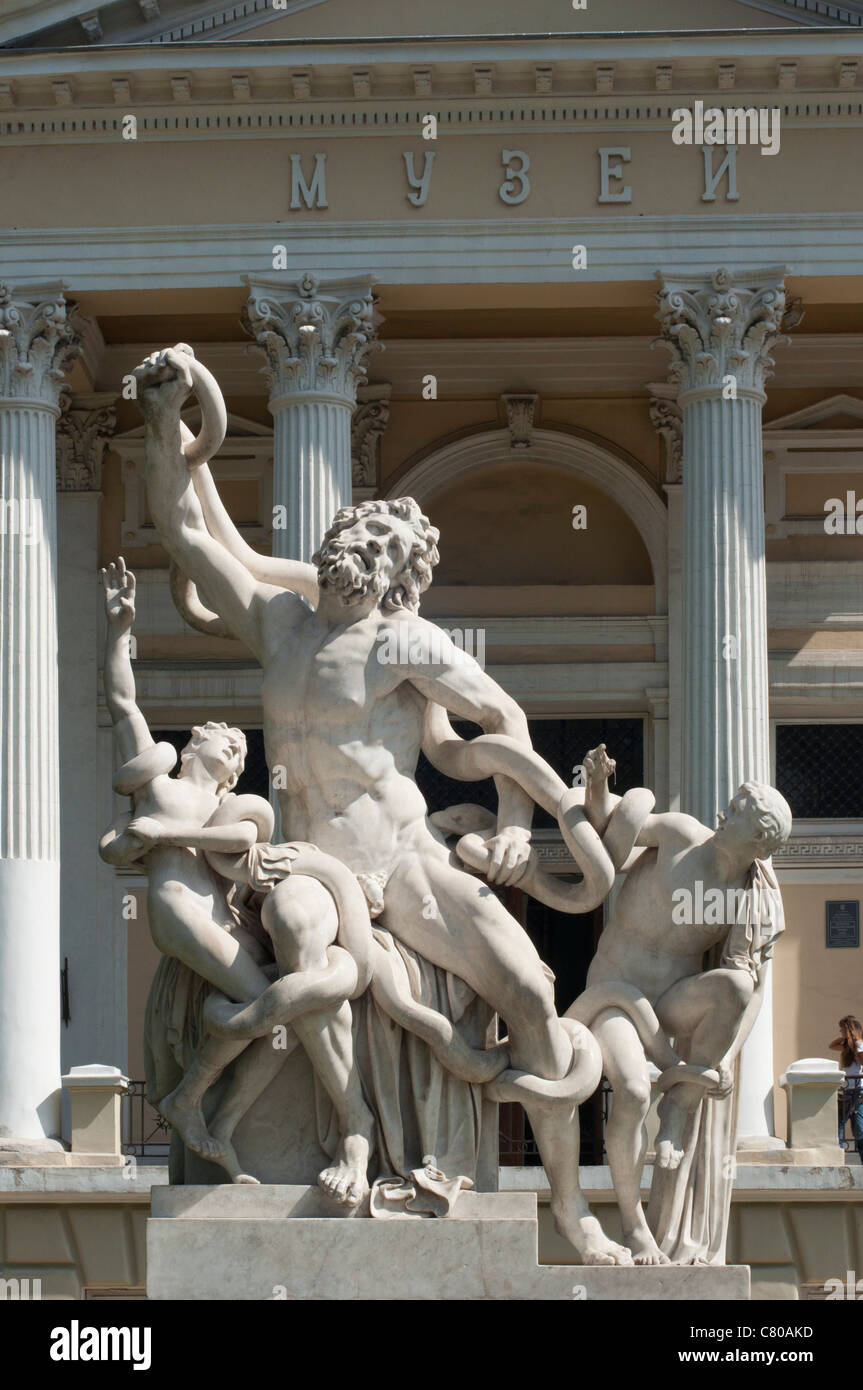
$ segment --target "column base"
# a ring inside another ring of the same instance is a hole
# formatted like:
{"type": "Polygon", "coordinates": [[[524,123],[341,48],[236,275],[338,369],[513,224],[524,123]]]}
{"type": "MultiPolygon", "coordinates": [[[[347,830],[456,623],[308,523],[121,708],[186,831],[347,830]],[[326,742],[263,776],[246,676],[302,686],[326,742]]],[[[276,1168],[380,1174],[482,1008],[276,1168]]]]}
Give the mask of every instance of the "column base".
{"type": "Polygon", "coordinates": [[[36,1169],[49,1167],[70,1169],[91,1168],[113,1168],[126,1169],[126,1158],[121,1154],[83,1153],[70,1151],[57,1141],[49,1140],[41,1141],[1,1140],[0,1145],[0,1168],[36,1169]]]}
{"type": "Polygon", "coordinates": [[[35,1139],[0,1138],[0,1167],[30,1167],[64,1165],[71,1156],[60,1141],[47,1138],[35,1139]]]}
{"type": "Polygon", "coordinates": [[[781,1155],[788,1152],[785,1141],[774,1136],[766,1135],[738,1136],[736,1143],[736,1152],[741,1156],[741,1161],[747,1163],[774,1163],[786,1161],[781,1155]]]}

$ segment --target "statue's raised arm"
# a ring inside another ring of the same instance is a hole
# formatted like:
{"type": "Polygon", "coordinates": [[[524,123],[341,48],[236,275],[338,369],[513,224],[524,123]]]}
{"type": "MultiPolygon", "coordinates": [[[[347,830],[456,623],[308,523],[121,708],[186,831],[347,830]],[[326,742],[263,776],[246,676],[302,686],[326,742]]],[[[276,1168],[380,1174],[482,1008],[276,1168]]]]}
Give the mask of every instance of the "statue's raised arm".
{"type": "Polygon", "coordinates": [[[222,502],[208,464],[204,463],[193,470],[193,481],[207,527],[213,537],[259,581],[290,590],[309,600],[313,606],[317,605],[319,591],[316,570],[313,565],[282,557],[260,555],[250,547],[237,530],[222,502]]]}
{"type": "MultiPolygon", "coordinates": [[[[225,427],[224,403],[215,381],[196,361],[183,344],[149,356],[135,371],[139,403],[145,422],[145,461],[148,501],[155,526],[174,563],[204,593],[231,634],[241,640],[260,658],[264,643],[264,613],[269,600],[285,590],[256,578],[238,556],[210,532],[193,478],[222,443],[225,427]],[[194,441],[179,417],[182,406],[193,389],[200,395],[203,419],[202,434],[194,441]]],[[[210,491],[221,511],[223,531],[233,530],[210,477],[210,491]]],[[[216,530],[220,523],[214,512],[216,530]]]]}

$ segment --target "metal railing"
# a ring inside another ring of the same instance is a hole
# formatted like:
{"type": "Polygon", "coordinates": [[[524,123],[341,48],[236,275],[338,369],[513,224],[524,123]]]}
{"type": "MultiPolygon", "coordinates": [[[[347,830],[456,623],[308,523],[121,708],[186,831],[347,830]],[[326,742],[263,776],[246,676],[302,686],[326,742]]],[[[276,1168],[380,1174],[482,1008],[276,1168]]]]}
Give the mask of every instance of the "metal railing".
{"type": "MultiPolygon", "coordinates": [[[[146,1100],[144,1080],[131,1080],[122,1101],[121,1115],[122,1153],[140,1160],[161,1160],[167,1162],[170,1146],[171,1126],[146,1100]]],[[[541,1166],[541,1158],[526,1115],[520,1104],[501,1104],[499,1111],[499,1160],[502,1166],[541,1166]]],[[[583,1166],[600,1165],[605,1162],[605,1134],[609,1110],[610,1085],[603,1079],[600,1090],[580,1107],[581,1147],[580,1161],[583,1166]]]]}
{"type": "Polygon", "coordinates": [[[169,1152],[171,1127],[146,1100],[144,1080],[132,1080],[121,1100],[121,1153],[140,1159],[161,1160],[167,1162],[169,1152]]]}
{"type": "MultiPolygon", "coordinates": [[[[539,1150],[523,1108],[517,1103],[501,1104],[499,1111],[499,1159],[501,1166],[542,1166],[539,1150]]],[[[610,1087],[605,1078],[595,1094],[579,1108],[580,1135],[581,1139],[580,1166],[598,1166],[605,1163],[605,1136],[609,1112],[610,1087]]]]}

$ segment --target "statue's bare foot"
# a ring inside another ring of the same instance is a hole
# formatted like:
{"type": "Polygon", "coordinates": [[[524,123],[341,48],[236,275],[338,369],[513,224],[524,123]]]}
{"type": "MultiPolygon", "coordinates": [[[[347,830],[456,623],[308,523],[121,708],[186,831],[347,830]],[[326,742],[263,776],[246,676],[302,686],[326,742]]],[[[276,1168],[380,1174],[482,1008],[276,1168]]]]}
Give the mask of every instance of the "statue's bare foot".
{"type": "Polygon", "coordinates": [[[670,1260],[659,1248],[649,1230],[645,1229],[625,1233],[624,1237],[636,1266],[653,1266],[670,1264],[670,1260]]]}
{"type": "Polygon", "coordinates": [[[213,1142],[221,1148],[223,1156],[217,1160],[229,1175],[233,1183],[259,1185],[259,1180],[244,1171],[231,1141],[231,1131],[226,1127],[220,1127],[218,1122],[213,1125],[210,1133],[213,1142]]]}
{"type": "Polygon", "coordinates": [[[340,1146],[334,1164],[320,1173],[318,1177],[318,1184],[322,1191],[335,1202],[348,1207],[356,1207],[370,1191],[367,1176],[370,1148],[369,1140],[363,1135],[353,1134],[345,1137],[340,1146]]]}
{"type": "Polygon", "coordinates": [[[178,1092],[178,1088],[160,1102],[158,1107],[161,1115],[179,1134],[185,1146],[210,1161],[221,1162],[225,1156],[225,1149],[208,1131],[203,1115],[200,1104],[185,1100],[178,1092]]]}
{"type": "Polygon", "coordinates": [[[597,1219],[590,1214],[579,1215],[568,1212],[565,1207],[552,1202],[551,1207],[556,1229],[573,1245],[584,1265],[613,1266],[632,1266],[633,1261],[630,1250],[606,1238],[597,1219]]]}
{"type": "Polygon", "coordinates": [[[658,1167],[670,1170],[678,1169],[684,1155],[684,1150],[675,1144],[674,1140],[661,1138],[657,1140],[656,1153],[656,1162],[658,1167]]]}

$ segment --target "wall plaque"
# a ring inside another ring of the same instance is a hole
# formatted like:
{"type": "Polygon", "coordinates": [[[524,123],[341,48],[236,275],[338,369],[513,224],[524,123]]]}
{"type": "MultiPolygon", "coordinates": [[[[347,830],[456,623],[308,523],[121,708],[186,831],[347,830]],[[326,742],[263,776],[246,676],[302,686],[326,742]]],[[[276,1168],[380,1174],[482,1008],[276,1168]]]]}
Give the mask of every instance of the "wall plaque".
{"type": "Polygon", "coordinates": [[[858,947],[860,940],[860,901],[833,901],[826,901],[826,944],[827,948],[858,947]]]}

